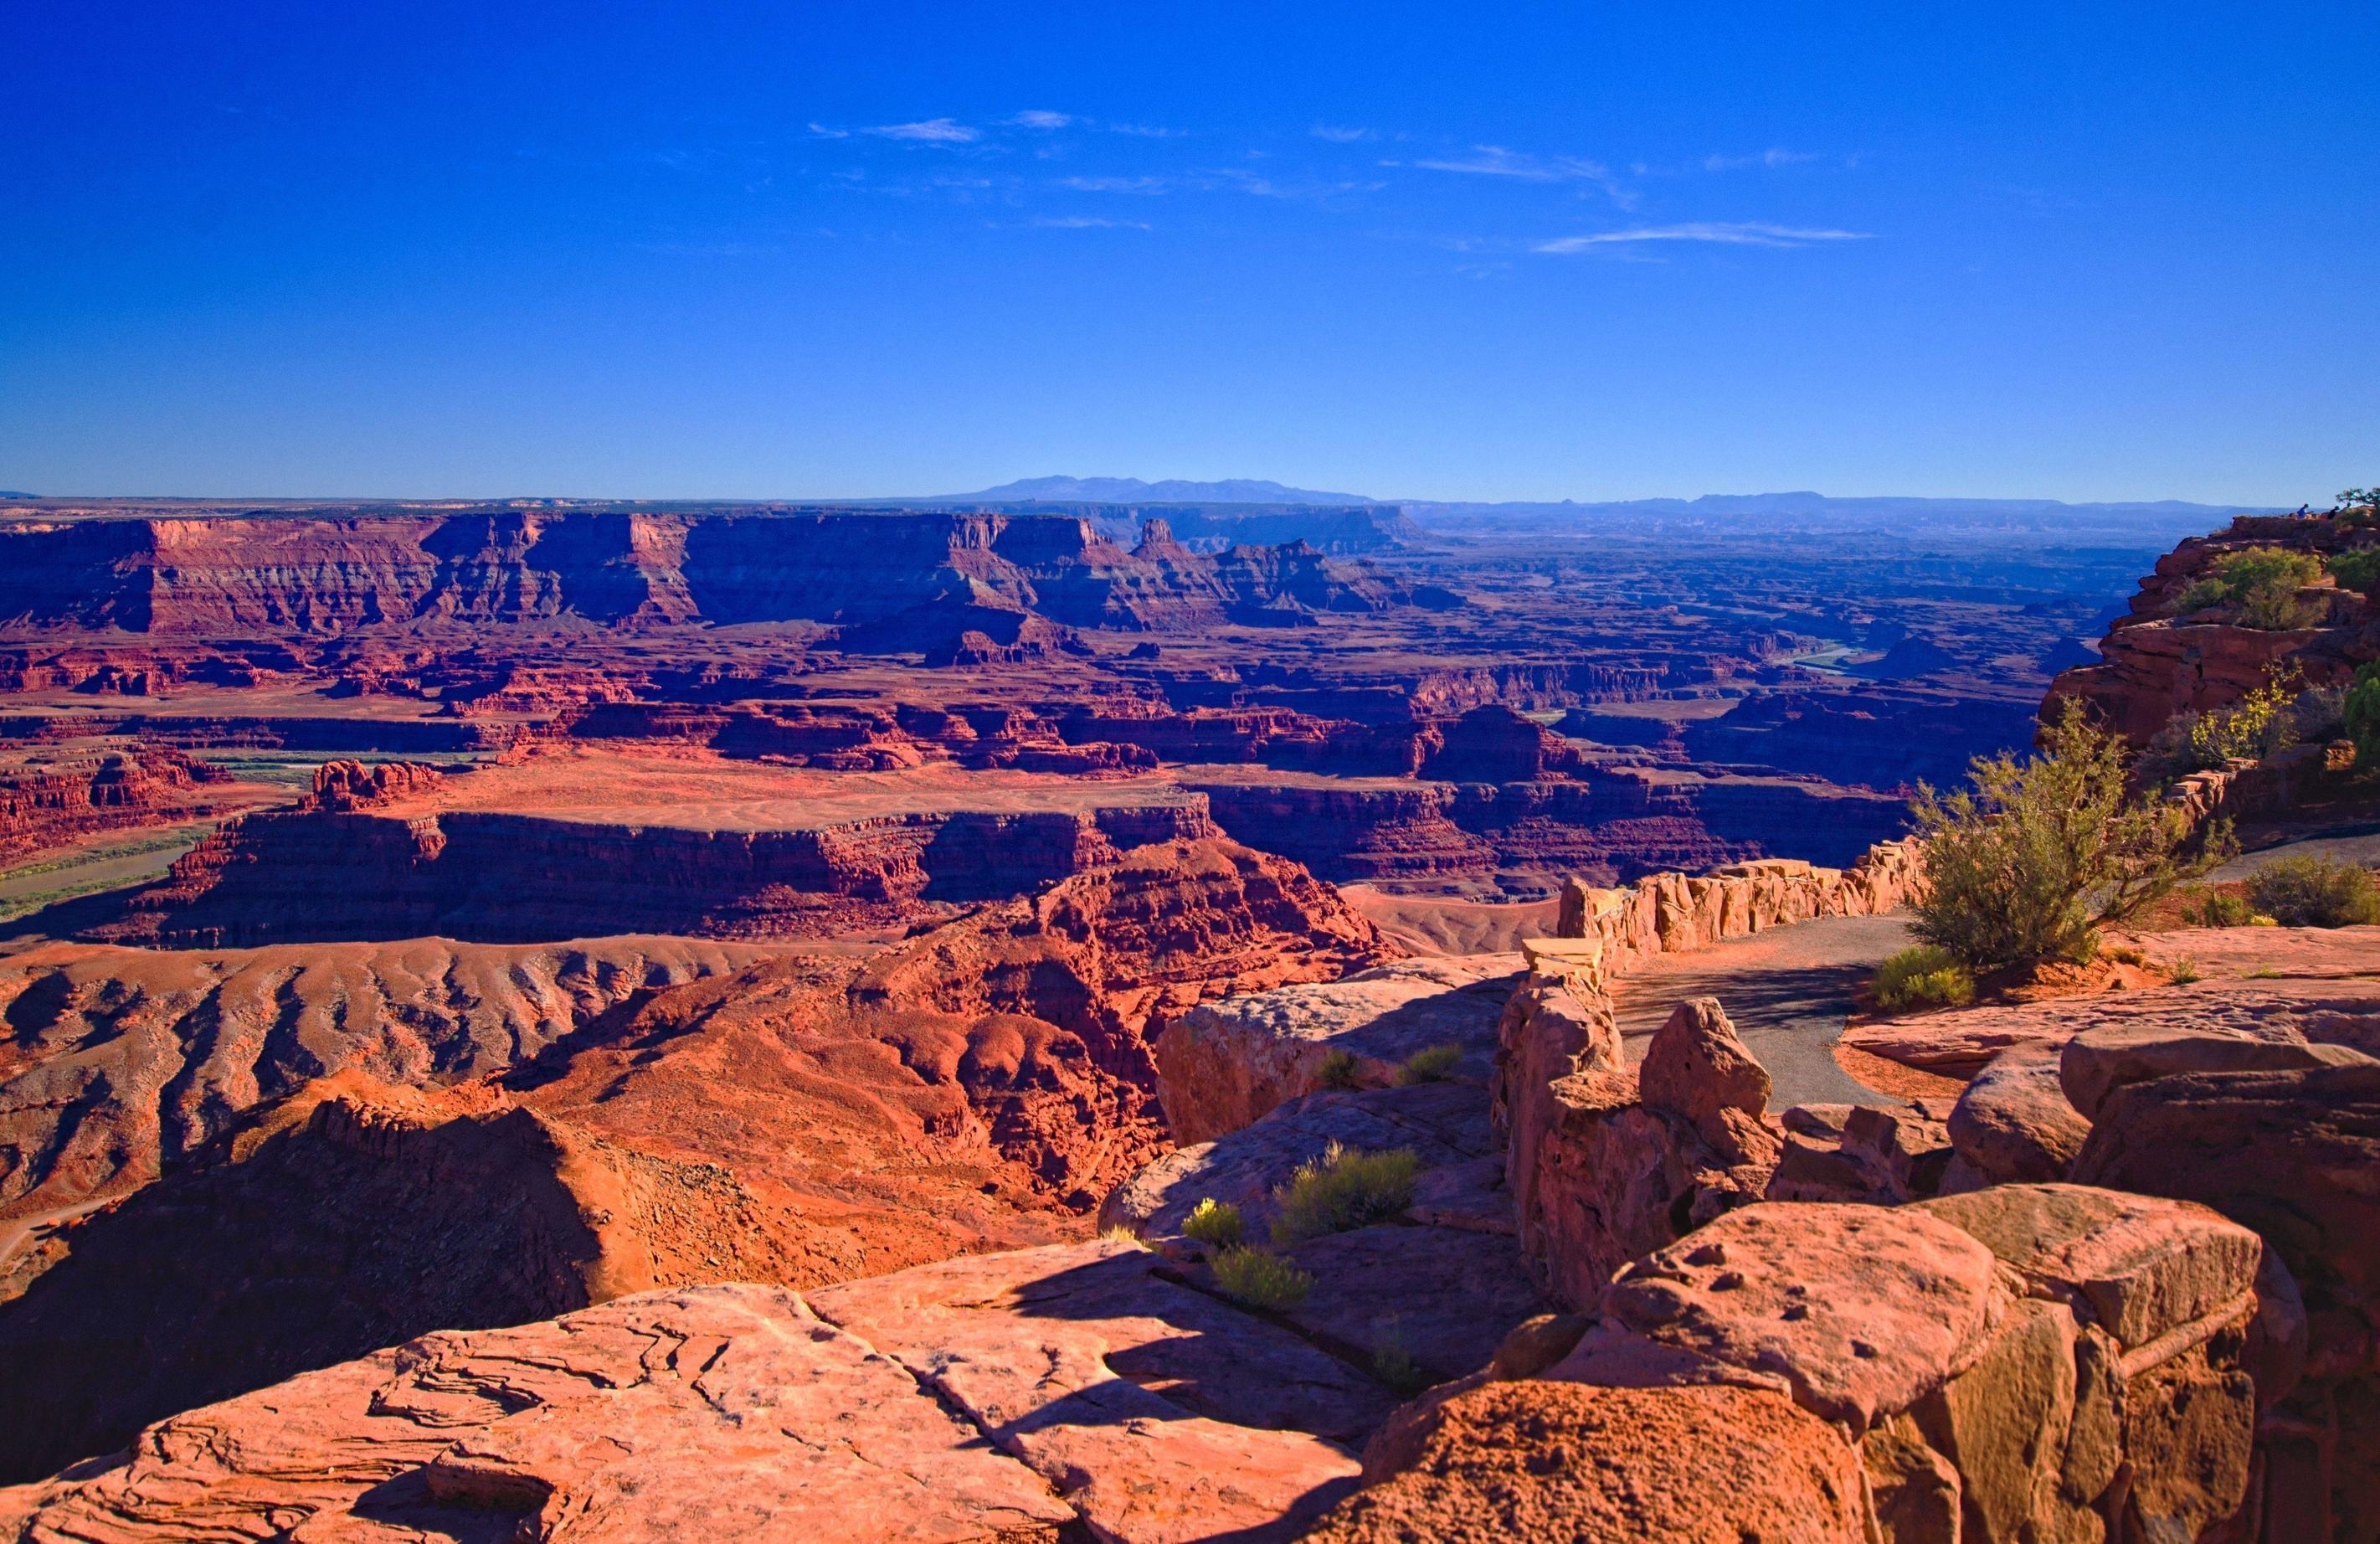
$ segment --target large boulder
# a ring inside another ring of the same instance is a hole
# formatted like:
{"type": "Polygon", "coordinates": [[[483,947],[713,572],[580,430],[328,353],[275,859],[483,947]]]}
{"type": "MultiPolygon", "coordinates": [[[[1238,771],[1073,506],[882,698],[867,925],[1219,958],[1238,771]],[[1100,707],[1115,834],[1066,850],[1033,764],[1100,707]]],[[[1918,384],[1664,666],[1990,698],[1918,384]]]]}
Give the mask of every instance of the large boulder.
{"type": "Polygon", "coordinates": [[[2111,1091],[2072,1173],[2077,1181],[2197,1201],[2257,1232],[2284,1262],[2302,1295],[2306,1338],[2301,1380],[2271,1419],[2261,1506],[2268,1521],[2265,1538],[2368,1540],[2380,1537],[2380,1064],[2361,1063],[2287,1071],[2186,1074],[2120,1085],[2111,1091]]]}
{"type": "Polygon", "coordinates": [[[1639,1094],[1645,1104],[1683,1117],[1713,1149],[1737,1156],[1742,1152],[1742,1134],[1746,1126],[1757,1127],[1765,1114],[1773,1084],[1766,1068],[1746,1050],[1716,997],[1696,997],[1679,1003],[1650,1041],[1638,1071],[1639,1094]]]}
{"type": "Polygon", "coordinates": [[[2060,1049],[2059,1082],[2070,1104],[2086,1120],[2095,1120],[2110,1091],[2124,1085],[2182,1074],[2285,1071],[2328,1065],[2374,1064],[2371,1057],[2345,1046],[2310,1044],[2295,1039],[2254,1039],[2243,1035],[2208,1032],[2185,1023],[2097,1026],[2077,1034],[2060,1049]]]}
{"type": "Polygon", "coordinates": [[[1629,1267],[1602,1294],[1604,1317],[1636,1336],[1733,1367],[1782,1377],[1803,1407],[1859,1436],[1879,1416],[1907,1409],[1971,1364],[2010,1307],[1991,1249],[1959,1227],[1920,1212],[1849,1205],[1765,1203],[1734,1211],[1629,1267]]]}
{"type": "Polygon", "coordinates": [[[1496,1544],[1517,1539],[1623,1539],[1674,1544],[1758,1539],[1767,1544],[1865,1544],[1864,1488],[1857,1455],[1834,1429],[1776,1393],[1731,1387],[1632,1390],[1530,1380],[1490,1384],[1445,1402],[1430,1413],[1409,1467],[1335,1507],[1303,1537],[1330,1544],[1402,1544],[1413,1540],[1496,1544]]]}
{"type": "Polygon", "coordinates": [[[1521,962],[1509,954],[1403,962],[1366,969],[1337,982],[1290,986],[1192,1006],[1169,1024],[1154,1046],[1160,1097],[1177,1140],[1192,1145],[1252,1124],[1277,1105],[1323,1088],[1326,1063],[1335,1052],[1352,1061],[1347,1075],[1353,1082],[1379,1087],[1395,1081],[1401,1064],[1419,1052],[1446,1044],[1460,1048],[1456,1075],[1485,1084],[1490,1073],[1497,1023],[1521,962]]]}
{"type": "Polygon", "coordinates": [[[1951,1110],[1946,1130],[1955,1156],[1942,1188],[1949,1192],[1985,1185],[2048,1182],[2063,1178],[2088,1137],[2091,1124],[2068,1101],[2060,1078],[2060,1056],[2054,1048],[2022,1046],[2001,1053],[1972,1079],[1951,1110]]]}

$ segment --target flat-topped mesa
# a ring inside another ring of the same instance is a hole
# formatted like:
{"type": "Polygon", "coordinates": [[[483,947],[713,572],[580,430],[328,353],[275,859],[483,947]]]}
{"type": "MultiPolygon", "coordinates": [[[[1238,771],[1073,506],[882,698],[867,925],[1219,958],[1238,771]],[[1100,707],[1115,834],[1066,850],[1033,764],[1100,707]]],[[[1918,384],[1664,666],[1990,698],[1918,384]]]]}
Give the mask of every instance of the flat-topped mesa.
{"type": "Polygon", "coordinates": [[[2380,599],[2342,587],[2326,575],[2284,598],[2293,614],[2272,618],[2289,626],[2251,626],[2237,604],[2196,602],[2207,593],[2193,588],[2215,576],[2222,562],[2252,548],[2277,548],[2328,562],[2345,553],[2380,547],[2380,529],[2350,523],[2335,513],[2303,519],[2240,516],[2222,533],[2185,540],[2143,579],[2127,614],[2115,619],[2100,647],[2101,662],[2067,670],[2054,680],[2041,710],[2047,716],[2067,698],[2080,699],[2135,747],[2145,746],[2176,714],[2223,710],[2290,672],[2305,687],[2335,686],[2350,679],[2360,665],[2380,659],[2380,599]],[[2176,611],[2187,595],[2195,608],[2186,615],[2176,611]]]}
{"type": "Polygon", "coordinates": [[[133,741],[106,741],[0,752],[0,857],[36,851],[103,832],[206,817],[239,804],[257,803],[262,790],[250,786],[226,789],[227,773],[169,748],[133,741]]]}
{"type": "Polygon", "coordinates": [[[1233,623],[1264,626],[1407,603],[1410,588],[1356,560],[1333,560],[1301,541],[1196,554],[1172,543],[1135,553],[1103,539],[1086,519],[1066,516],[748,506],[698,512],[478,510],[79,519],[0,526],[0,626],[146,634],[318,637],[438,625],[573,624],[603,627],[808,622],[857,629],[848,642],[900,650],[950,648],[963,632],[983,631],[995,647],[1019,645],[1013,618],[1033,617],[1040,626],[1166,630],[1233,623]]]}

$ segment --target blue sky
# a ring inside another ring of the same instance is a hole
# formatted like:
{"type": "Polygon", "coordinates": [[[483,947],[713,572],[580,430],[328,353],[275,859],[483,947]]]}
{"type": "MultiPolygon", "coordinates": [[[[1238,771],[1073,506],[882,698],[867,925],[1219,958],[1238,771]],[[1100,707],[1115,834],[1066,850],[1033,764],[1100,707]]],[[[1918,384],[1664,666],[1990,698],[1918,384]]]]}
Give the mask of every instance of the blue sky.
{"type": "Polygon", "coordinates": [[[1249,477],[1387,496],[1588,499],[1761,490],[2293,503],[2380,478],[2380,6],[998,6],[121,5],[18,0],[1,12],[0,486],[67,493],[825,496],[946,492],[1036,474],[1249,477]]]}

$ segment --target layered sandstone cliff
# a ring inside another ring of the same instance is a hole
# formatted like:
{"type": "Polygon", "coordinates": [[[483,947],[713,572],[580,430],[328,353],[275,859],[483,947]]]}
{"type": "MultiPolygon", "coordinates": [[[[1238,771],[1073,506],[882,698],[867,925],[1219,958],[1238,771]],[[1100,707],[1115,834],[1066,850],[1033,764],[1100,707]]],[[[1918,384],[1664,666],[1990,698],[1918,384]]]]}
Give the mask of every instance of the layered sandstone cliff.
{"type": "Polygon", "coordinates": [[[942,647],[965,631],[999,630],[1029,614],[1061,626],[1164,631],[1226,623],[1292,624],[1326,611],[1378,611],[1408,598],[1400,582],[1324,555],[1303,542],[1195,554],[1154,527],[1132,551],[1105,541],[1085,520],[1055,516],[750,507],[707,513],[624,513],[495,510],[18,522],[0,530],[0,623],[140,634],[315,637],[447,623],[484,626],[570,620],[595,626],[814,622],[892,629],[880,642],[895,650],[942,647]]]}

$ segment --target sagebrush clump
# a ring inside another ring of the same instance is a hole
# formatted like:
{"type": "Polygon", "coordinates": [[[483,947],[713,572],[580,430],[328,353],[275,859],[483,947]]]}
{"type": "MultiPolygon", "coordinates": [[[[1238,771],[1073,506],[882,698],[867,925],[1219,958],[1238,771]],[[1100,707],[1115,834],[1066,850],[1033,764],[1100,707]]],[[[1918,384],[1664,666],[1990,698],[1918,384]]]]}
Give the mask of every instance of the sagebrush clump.
{"type": "Polygon", "coordinates": [[[2284,926],[2331,928],[2380,923],[2380,881],[2362,866],[2313,855],[2279,859],[2256,871],[2247,881],[2248,900],[2254,909],[2284,926]]]}
{"type": "Polygon", "coordinates": [[[2328,571],[2341,587],[2370,596],[2380,597],[2380,546],[2372,546],[2337,554],[2328,560],[2328,571]]]}
{"type": "Polygon", "coordinates": [[[1973,1001],[1975,987],[1969,970],[1946,949],[1931,944],[1918,944],[1893,954],[1879,966],[1873,987],[1876,1005],[1890,1013],[1921,1007],[1962,1005],[1973,1001]]]}
{"type": "Polygon", "coordinates": [[[1245,1232],[1245,1224],[1241,1210],[1234,1205],[1207,1198],[1201,1199],[1184,1222],[1182,1230],[1184,1236],[1212,1247],[1222,1248],[1241,1243],[1245,1232]]]}
{"type": "Polygon", "coordinates": [[[2130,918],[2229,855],[2229,833],[2220,821],[2198,835],[2183,809],[2129,794],[2122,744],[2090,721],[2081,704],[2068,698],[2043,733],[2042,751],[2022,762],[2008,752],[1972,763],[1970,789],[1945,797],[1923,784],[1912,808],[1925,847],[1926,894],[1914,905],[1916,938],[1944,950],[1971,971],[2031,970],[2054,961],[2087,962],[2096,951],[2099,927],[2130,918]]]}
{"type": "Polygon", "coordinates": [[[1398,1217],[1410,1206],[1420,1166],[1419,1156],[1408,1148],[1377,1151],[1348,1148],[1333,1140],[1321,1156],[1300,1166],[1275,1193],[1276,1213],[1271,1231],[1274,1243],[1287,1245],[1334,1233],[1344,1232],[1398,1217]]]}
{"type": "Polygon", "coordinates": [[[2380,771],[2380,663],[2368,663],[2359,668],[2346,694],[2341,711],[2342,730],[2356,747],[2355,767],[2359,774],[2368,775],[2380,771]]]}
{"type": "Polygon", "coordinates": [[[1269,1250],[1243,1246],[1222,1249],[1210,1263],[1218,1287],[1228,1296],[1251,1307],[1278,1312],[1291,1310],[1305,1302],[1316,1282],[1313,1275],[1269,1250]]]}
{"type": "Polygon", "coordinates": [[[2325,607],[2318,602],[2299,597],[2299,590],[2320,580],[2324,574],[2324,561],[2313,553],[2261,545],[2229,554],[2218,561],[2212,574],[2196,580],[2173,602],[2172,614],[2184,615],[2217,607],[2237,608],[2240,626],[2265,630],[2285,630],[2313,626],[2321,620],[2325,607]]]}
{"type": "Polygon", "coordinates": [[[2256,910],[2243,895],[2221,891],[2210,891],[2194,906],[2185,906],[2184,918],[2194,925],[2208,928],[2249,927],[2256,918],[2256,910]]]}
{"type": "Polygon", "coordinates": [[[1360,1065],[1355,1056],[1346,1050],[1334,1048],[1325,1052],[1317,1073],[1318,1082],[1320,1088],[1351,1090],[1361,1087],[1360,1065]]]}
{"type": "Polygon", "coordinates": [[[1458,1045],[1443,1044],[1427,1048],[1415,1053],[1401,1065],[1398,1077],[1401,1086],[1412,1086],[1423,1083],[1443,1081],[1449,1077],[1461,1059],[1462,1052],[1458,1045]]]}

